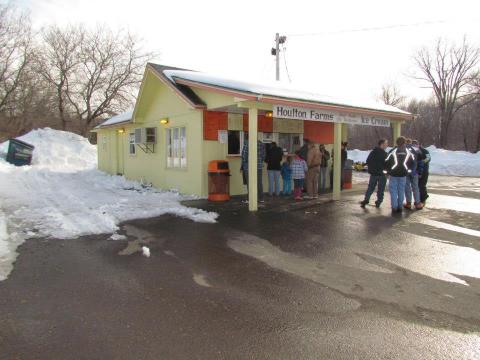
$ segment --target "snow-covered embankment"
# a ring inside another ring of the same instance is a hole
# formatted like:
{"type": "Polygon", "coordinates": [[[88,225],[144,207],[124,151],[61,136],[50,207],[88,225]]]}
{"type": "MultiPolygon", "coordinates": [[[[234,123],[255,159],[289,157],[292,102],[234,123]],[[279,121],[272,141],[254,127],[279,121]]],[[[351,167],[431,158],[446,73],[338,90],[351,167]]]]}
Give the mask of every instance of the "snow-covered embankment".
{"type": "MultiPolygon", "coordinates": [[[[454,151],[439,149],[432,145],[426,149],[430,152],[432,158],[430,166],[430,173],[438,175],[470,176],[475,177],[480,177],[480,152],[473,154],[469,152],[461,151],[454,151]]],[[[355,162],[365,162],[370,151],[354,150],[348,150],[348,158],[353,160],[355,162]]]]}
{"type": "MultiPolygon", "coordinates": [[[[90,144],[85,138],[71,133],[49,129],[38,129],[19,138],[35,146],[32,166],[16,167],[0,159],[0,280],[5,279],[11,269],[16,256],[15,248],[26,239],[32,237],[74,238],[82,235],[112,233],[116,231],[120,222],[133,219],[152,217],[168,214],[178,215],[199,222],[215,222],[217,214],[181,205],[180,201],[184,199],[181,194],[148,188],[143,188],[139,183],[125,180],[122,176],[110,176],[96,169],[97,162],[96,147],[90,144]]],[[[7,142],[0,145],[0,152],[6,152],[7,142]]]]}

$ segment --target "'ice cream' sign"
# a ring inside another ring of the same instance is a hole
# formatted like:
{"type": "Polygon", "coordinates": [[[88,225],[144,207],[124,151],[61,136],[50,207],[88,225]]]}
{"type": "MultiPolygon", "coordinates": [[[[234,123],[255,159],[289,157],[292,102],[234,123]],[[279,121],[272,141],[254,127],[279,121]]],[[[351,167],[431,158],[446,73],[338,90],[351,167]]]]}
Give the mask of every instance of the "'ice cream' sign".
{"type": "Polygon", "coordinates": [[[380,117],[356,114],[321,110],[279,105],[273,105],[273,117],[279,118],[303,120],[331,122],[343,123],[360,125],[390,127],[390,120],[385,118],[380,117]]]}

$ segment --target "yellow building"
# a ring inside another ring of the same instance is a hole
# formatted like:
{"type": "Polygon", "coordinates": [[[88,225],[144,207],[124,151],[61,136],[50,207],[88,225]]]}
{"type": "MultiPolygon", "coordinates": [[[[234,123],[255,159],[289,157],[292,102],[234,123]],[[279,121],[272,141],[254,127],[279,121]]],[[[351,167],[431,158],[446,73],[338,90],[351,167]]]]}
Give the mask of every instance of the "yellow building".
{"type": "MultiPolygon", "coordinates": [[[[98,145],[98,169],[111,174],[122,174],[128,179],[140,181],[164,189],[176,189],[181,192],[204,197],[208,195],[207,163],[212,160],[228,160],[231,172],[230,185],[230,195],[246,194],[240,171],[242,146],[248,134],[249,154],[249,168],[256,169],[256,144],[258,139],[267,143],[274,141],[290,154],[303,143],[303,137],[317,143],[323,143],[339,154],[341,140],[346,138],[346,124],[359,124],[367,126],[393,126],[395,137],[400,135],[401,122],[414,118],[411,114],[391,106],[380,104],[358,104],[323,97],[313,93],[289,88],[284,85],[253,83],[149,63],[146,68],[134,110],[111,118],[96,128],[98,145]]],[[[335,162],[334,175],[333,198],[340,198],[340,162],[335,162]]],[[[257,210],[256,186],[251,187],[249,206],[250,210],[257,210]]],[[[256,171],[250,171],[249,183],[256,184],[256,171]]],[[[266,184],[266,171],[264,171],[264,184],[266,184]]]]}

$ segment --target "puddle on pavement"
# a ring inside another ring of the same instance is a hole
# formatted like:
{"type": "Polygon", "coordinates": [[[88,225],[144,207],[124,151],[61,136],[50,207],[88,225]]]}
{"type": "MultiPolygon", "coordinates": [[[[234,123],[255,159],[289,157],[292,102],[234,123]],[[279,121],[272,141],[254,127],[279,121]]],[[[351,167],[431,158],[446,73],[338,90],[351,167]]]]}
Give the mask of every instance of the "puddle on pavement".
{"type": "Polygon", "coordinates": [[[118,255],[125,256],[131,255],[138,252],[142,253],[142,246],[148,244],[153,240],[154,236],[149,232],[131,225],[125,225],[122,229],[126,232],[127,238],[136,238],[133,240],[129,240],[125,248],[118,252],[118,255]]]}
{"type": "Polygon", "coordinates": [[[319,268],[317,259],[308,258],[287,252],[273,245],[269,241],[247,233],[238,232],[232,235],[228,241],[228,246],[237,252],[254,258],[275,269],[301,277],[338,291],[345,296],[351,295],[356,299],[376,300],[386,304],[395,304],[401,308],[416,313],[418,308],[452,315],[456,317],[480,320],[480,308],[473,305],[478,303],[479,285],[472,281],[466,285],[439,280],[408,269],[378,257],[365,254],[356,254],[364,260],[390,271],[388,272],[379,272],[357,268],[351,264],[327,263],[322,263],[322,268],[319,268]],[[434,294],[448,294],[452,297],[447,297],[434,294]]]}
{"type": "Polygon", "coordinates": [[[471,198],[462,197],[437,194],[431,194],[428,200],[427,205],[428,209],[442,209],[473,213],[480,214],[480,200],[471,198]]]}

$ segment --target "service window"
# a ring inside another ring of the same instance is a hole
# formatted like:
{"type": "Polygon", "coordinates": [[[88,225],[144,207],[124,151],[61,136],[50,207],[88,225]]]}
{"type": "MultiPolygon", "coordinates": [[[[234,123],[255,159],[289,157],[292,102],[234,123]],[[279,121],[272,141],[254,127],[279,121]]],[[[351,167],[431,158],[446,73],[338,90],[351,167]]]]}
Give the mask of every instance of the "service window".
{"type": "Polygon", "coordinates": [[[303,142],[302,134],[298,134],[280,133],[278,139],[278,144],[283,150],[285,152],[292,154],[296,151],[302,146],[303,142]]]}
{"type": "Polygon", "coordinates": [[[186,146],[187,148],[186,137],[186,127],[178,127],[176,128],[171,128],[166,130],[167,157],[167,167],[172,168],[187,168],[186,146]]]}
{"type": "Polygon", "coordinates": [[[241,155],[241,152],[243,148],[244,139],[245,135],[243,131],[232,130],[228,130],[228,155],[231,156],[237,156],[241,155]]]}
{"type": "Polygon", "coordinates": [[[129,153],[130,155],[134,155],[136,154],[135,139],[135,134],[134,132],[130,132],[129,135],[129,153]]]}

